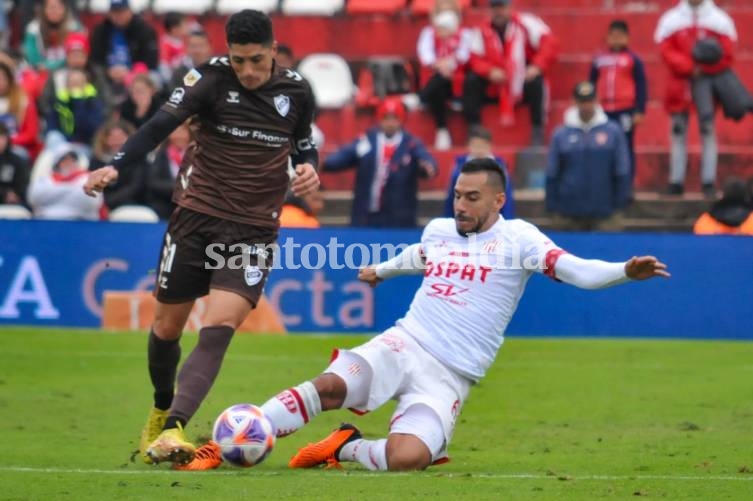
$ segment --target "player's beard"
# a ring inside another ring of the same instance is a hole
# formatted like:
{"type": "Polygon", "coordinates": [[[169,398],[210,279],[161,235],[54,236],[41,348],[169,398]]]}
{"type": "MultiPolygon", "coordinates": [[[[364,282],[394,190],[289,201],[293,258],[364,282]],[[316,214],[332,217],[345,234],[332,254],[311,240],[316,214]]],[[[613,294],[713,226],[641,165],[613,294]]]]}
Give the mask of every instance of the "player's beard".
{"type": "Polygon", "coordinates": [[[464,231],[459,227],[457,217],[456,218],[456,230],[461,236],[466,237],[472,234],[478,233],[482,227],[485,223],[488,216],[485,218],[478,218],[476,223],[473,228],[467,231],[464,231]]]}

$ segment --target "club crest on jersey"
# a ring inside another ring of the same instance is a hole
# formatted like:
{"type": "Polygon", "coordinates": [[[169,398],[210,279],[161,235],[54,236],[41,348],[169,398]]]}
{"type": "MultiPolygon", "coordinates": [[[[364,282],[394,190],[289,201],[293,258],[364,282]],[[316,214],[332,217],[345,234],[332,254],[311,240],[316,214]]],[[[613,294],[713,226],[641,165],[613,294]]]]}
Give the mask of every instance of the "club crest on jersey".
{"type": "Polygon", "coordinates": [[[240,103],[239,94],[239,92],[235,91],[228,91],[228,96],[226,100],[226,102],[235,104],[240,103]]]}
{"type": "Polygon", "coordinates": [[[277,110],[279,114],[283,117],[287,116],[290,109],[290,100],[288,96],[282,94],[274,97],[274,103],[277,110]]]}
{"type": "Polygon", "coordinates": [[[192,87],[202,78],[202,74],[194,68],[189,71],[183,78],[183,82],[186,87],[192,87]]]}
{"type": "Polygon", "coordinates": [[[248,265],[245,269],[244,277],[246,282],[248,286],[253,286],[258,284],[263,278],[263,274],[259,267],[260,266],[248,265]]]}

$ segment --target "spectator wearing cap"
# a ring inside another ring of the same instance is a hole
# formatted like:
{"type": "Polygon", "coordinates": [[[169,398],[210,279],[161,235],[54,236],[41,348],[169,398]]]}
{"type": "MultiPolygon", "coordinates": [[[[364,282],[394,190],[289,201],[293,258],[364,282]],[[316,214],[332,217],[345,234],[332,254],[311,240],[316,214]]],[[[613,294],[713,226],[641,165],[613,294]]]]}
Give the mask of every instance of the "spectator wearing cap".
{"type": "Polygon", "coordinates": [[[631,195],[629,156],[624,132],[617,124],[609,120],[597,102],[595,88],[591,82],[580,82],[574,89],[575,106],[566,110],[564,124],[555,131],[551,141],[547,166],[546,195],[546,208],[555,215],[556,226],[564,230],[587,231],[622,231],[620,211],[626,207],[631,195]]]}
{"type": "Polygon", "coordinates": [[[722,197],[712,205],[708,211],[703,213],[694,224],[693,232],[697,235],[744,235],[753,236],[753,211],[750,204],[751,193],[748,192],[745,181],[734,177],[726,180],[724,184],[722,197]]]}
{"type": "Polygon", "coordinates": [[[52,111],[58,92],[67,87],[69,71],[80,70],[86,73],[87,78],[97,91],[97,95],[105,105],[104,113],[109,114],[109,102],[108,85],[103,73],[95,70],[89,61],[89,40],[86,34],[80,32],[68,33],[64,44],[65,52],[65,65],[50,73],[49,77],[46,82],[39,100],[39,110],[40,116],[48,116],[52,111]]]}
{"type": "Polygon", "coordinates": [[[131,11],[128,0],[111,0],[110,7],[106,18],[94,28],[90,40],[92,51],[90,56],[94,65],[104,70],[113,87],[116,94],[120,95],[126,79],[133,68],[139,63],[150,71],[158,72],[159,58],[159,49],[156,32],[146,21],[131,11]]]}
{"type": "Polygon", "coordinates": [[[82,26],[72,11],[71,7],[63,0],[44,0],[38,12],[37,17],[28,24],[25,30],[22,45],[23,54],[27,63],[38,70],[55,70],[65,65],[65,56],[64,43],[68,34],[74,32],[83,30],[82,26]]]}
{"type": "Polygon", "coordinates": [[[481,108],[488,97],[498,102],[502,123],[508,125],[514,124],[514,107],[521,102],[529,107],[532,129],[531,145],[543,146],[545,115],[547,97],[545,76],[557,58],[558,43],[551,30],[542,19],[532,14],[514,11],[510,0],[490,0],[491,16],[490,22],[476,30],[471,47],[471,55],[463,89],[463,110],[466,120],[471,127],[481,123],[481,108]]]}
{"type": "Polygon", "coordinates": [[[47,175],[41,177],[32,183],[28,192],[28,200],[35,218],[67,220],[98,220],[100,216],[100,209],[102,205],[102,196],[90,197],[84,193],[83,188],[86,181],[88,172],[81,165],[78,155],[70,145],[61,144],[54,153],[54,161],[52,171],[47,175]]]}
{"type": "Polygon", "coordinates": [[[421,65],[421,89],[419,93],[420,100],[429,108],[435,122],[436,132],[434,147],[438,150],[449,150],[452,146],[452,139],[447,127],[448,103],[452,98],[461,98],[463,81],[467,64],[470,57],[470,47],[472,31],[461,26],[461,10],[457,0],[436,0],[431,19],[431,24],[423,28],[418,38],[417,47],[418,58],[421,65]]]}
{"type": "Polygon", "coordinates": [[[629,48],[629,26],[624,20],[615,20],[610,23],[606,36],[607,50],[597,55],[592,62],[589,79],[596,87],[600,103],[608,118],[619,124],[625,132],[631,159],[631,181],[635,178],[634,132],[636,126],[644,119],[647,99],[647,86],[644,65],[639,56],[629,48]]]}
{"type": "MultiPolygon", "coordinates": [[[[663,14],[658,23],[654,36],[655,41],[659,46],[662,58],[670,73],[664,101],[665,108],[671,116],[671,135],[670,178],[666,193],[673,195],[683,195],[688,160],[687,145],[687,132],[690,112],[697,97],[694,87],[703,80],[703,76],[718,75],[732,66],[734,46],[737,40],[737,34],[733,19],[711,0],[681,0],[677,5],[663,14]]],[[[713,106],[709,106],[709,113],[699,114],[698,120],[702,144],[701,167],[701,179],[703,192],[708,196],[714,196],[717,165],[717,142],[715,134],[713,106]]]]}
{"type": "Polygon", "coordinates": [[[405,108],[399,98],[386,98],[377,109],[378,125],[370,129],[363,135],[326,158],[322,166],[323,172],[337,172],[352,168],[356,168],[356,176],[350,225],[358,227],[415,227],[417,223],[417,195],[419,178],[432,178],[438,173],[437,164],[420,140],[404,130],[405,108]]]}
{"type": "Polygon", "coordinates": [[[30,171],[30,166],[28,160],[13,152],[11,145],[10,136],[8,128],[0,121],[0,204],[26,204],[26,193],[29,181],[30,171]]]}

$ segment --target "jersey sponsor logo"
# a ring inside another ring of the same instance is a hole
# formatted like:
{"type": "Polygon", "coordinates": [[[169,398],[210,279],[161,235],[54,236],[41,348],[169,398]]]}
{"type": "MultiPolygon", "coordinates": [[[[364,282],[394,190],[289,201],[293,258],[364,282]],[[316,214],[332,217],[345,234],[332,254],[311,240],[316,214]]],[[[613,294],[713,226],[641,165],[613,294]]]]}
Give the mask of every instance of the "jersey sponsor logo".
{"type": "Polygon", "coordinates": [[[441,283],[435,283],[430,286],[433,292],[427,294],[427,296],[440,299],[442,300],[458,306],[467,306],[468,303],[457,297],[462,294],[468,292],[469,288],[462,288],[451,284],[441,283]]]}
{"type": "Polygon", "coordinates": [[[194,68],[189,71],[183,78],[183,82],[186,87],[192,87],[202,78],[202,74],[194,68]]]}
{"type": "Polygon", "coordinates": [[[240,103],[239,94],[239,92],[235,91],[228,91],[228,96],[226,100],[226,102],[235,104],[240,103]]]}
{"type": "Polygon", "coordinates": [[[249,265],[245,267],[244,277],[246,282],[249,287],[255,286],[261,281],[263,277],[263,273],[258,266],[254,265],[249,265]]]}
{"type": "Polygon", "coordinates": [[[274,103],[277,110],[279,114],[283,117],[287,116],[290,109],[290,100],[288,96],[281,94],[274,97],[274,103]]]}
{"type": "Polygon", "coordinates": [[[185,93],[185,89],[181,87],[177,87],[172,93],[170,97],[169,98],[169,102],[175,105],[179,105],[183,100],[185,93]]]}
{"type": "Polygon", "coordinates": [[[405,342],[398,337],[390,334],[384,334],[386,335],[379,336],[379,340],[387,346],[388,346],[391,351],[398,353],[405,348],[405,342]]]}
{"type": "Polygon", "coordinates": [[[485,283],[487,276],[493,269],[492,267],[482,266],[478,266],[469,263],[462,265],[456,262],[439,262],[427,261],[426,268],[424,274],[425,277],[437,277],[452,278],[456,276],[463,281],[474,281],[478,278],[483,283],[485,283]]]}

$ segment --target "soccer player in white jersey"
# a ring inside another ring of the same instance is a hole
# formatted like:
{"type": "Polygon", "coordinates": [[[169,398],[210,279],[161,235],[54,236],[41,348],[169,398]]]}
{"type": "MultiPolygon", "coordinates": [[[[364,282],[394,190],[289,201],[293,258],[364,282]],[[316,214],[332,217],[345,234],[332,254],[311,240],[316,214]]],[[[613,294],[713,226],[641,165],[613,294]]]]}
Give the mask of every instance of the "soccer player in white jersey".
{"type": "Polygon", "coordinates": [[[308,468],[320,465],[337,466],[342,461],[355,461],[372,470],[419,470],[446,460],[446,451],[459,413],[471,387],[485,375],[503,341],[503,335],[531,275],[536,272],[581,288],[594,289],[655,277],[669,277],[665,265],[652,256],[636,257],[617,263],[581,259],[562,250],[534,226],[522,220],[505,220],[498,214],[505,201],[505,180],[503,172],[493,159],[475,159],[465,164],[455,186],[454,218],[436,219],[427,224],[419,244],[413,244],[392,260],[360,270],[359,279],[374,286],[385,279],[404,274],[424,274],[424,278],[406,315],[393,327],[352,350],[337,350],[329,367],[315,379],[287,389],[265,403],[261,408],[276,427],[278,437],[291,434],[323,411],[346,408],[360,414],[376,409],[391,399],[397,402],[387,439],[366,440],[353,425],[345,424],[321,441],[304,447],[290,460],[289,467],[308,468]]]}

